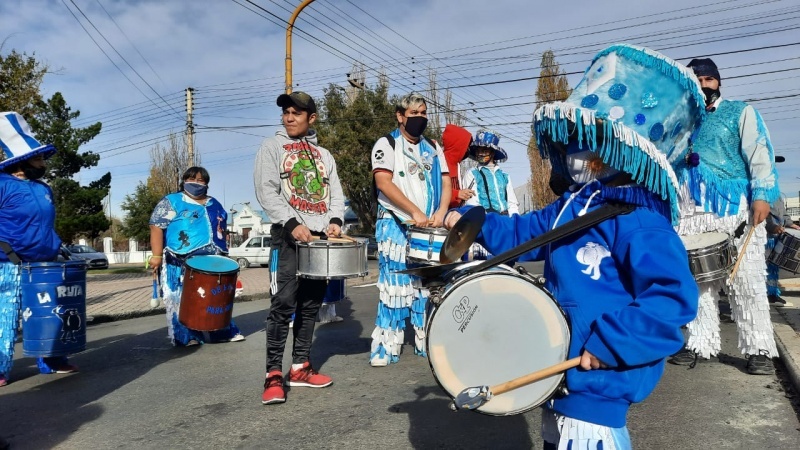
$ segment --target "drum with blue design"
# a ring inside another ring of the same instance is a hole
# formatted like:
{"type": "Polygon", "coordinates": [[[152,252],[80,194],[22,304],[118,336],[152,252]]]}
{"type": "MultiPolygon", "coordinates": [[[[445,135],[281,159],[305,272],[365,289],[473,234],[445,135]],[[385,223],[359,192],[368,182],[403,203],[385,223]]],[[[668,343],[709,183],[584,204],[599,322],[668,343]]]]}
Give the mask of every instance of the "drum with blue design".
{"type": "Polygon", "coordinates": [[[440,254],[445,240],[449,232],[444,228],[421,227],[409,226],[407,236],[408,245],[407,254],[407,263],[414,265],[436,265],[440,264],[440,254]]]}
{"type": "Polygon", "coordinates": [[[20,284],[23,327],[23,352],[24,356],[41,357],[63,356],[84,351],[86,344],[86,274],[87,266],[84,261],[64,261],[62,262],[47,262],[23,263],[20,267],[20,284]]]}
{"type": "Polygon", "coordinates": [[[215,255],[202,255],[189,257],[185,262],[185,267],[178,321],[190,329],[201,331],[213,331],[227,328],[230,324],[239,267],[235,261],[227,257],[215,255]]]}

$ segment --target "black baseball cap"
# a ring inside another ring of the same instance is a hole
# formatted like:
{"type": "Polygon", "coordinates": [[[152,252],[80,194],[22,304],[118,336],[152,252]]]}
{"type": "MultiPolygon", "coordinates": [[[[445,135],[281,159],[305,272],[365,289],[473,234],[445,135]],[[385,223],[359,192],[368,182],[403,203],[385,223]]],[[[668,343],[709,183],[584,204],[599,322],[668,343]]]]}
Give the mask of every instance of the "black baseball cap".
{"type": "Polygon", "coordinates": [[[317,109],[313,98],[305,92],[297,91],[288,94],[281,94],[277,99],[277,107],[286,108],[290,106],[294,106],[311,114],[316,113],[317,109]]]}

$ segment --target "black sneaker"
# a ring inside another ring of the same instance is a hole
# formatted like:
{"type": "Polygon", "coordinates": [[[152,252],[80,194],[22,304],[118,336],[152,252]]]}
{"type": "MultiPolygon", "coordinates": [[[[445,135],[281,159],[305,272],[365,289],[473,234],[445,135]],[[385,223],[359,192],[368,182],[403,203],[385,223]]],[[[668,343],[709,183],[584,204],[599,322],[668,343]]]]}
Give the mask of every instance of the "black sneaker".
{"type": "Polygon", "coordinates": [[[776,307],[785,307],[790,306],[788,307],[794,306],[793,303],[787,301],[781,297],[776,295],[769,295],[768,298],[769,304],[776,307]]]}
{"type": "Polygon", "coordinates": [[[679,352],[673,355],[668,361],[669,363],[677,365],[694,365],[700,359],[698,355],[693,351],[687,348],[684,348],[679,352]]]}
{"type": "Polygon", "coordinates": [[[758,355],[751,355],[748,357],[747,370],[749,374],[758,375],[773,375],[775,371],[774,365],[768,351],[760,350],[758,355]]]}

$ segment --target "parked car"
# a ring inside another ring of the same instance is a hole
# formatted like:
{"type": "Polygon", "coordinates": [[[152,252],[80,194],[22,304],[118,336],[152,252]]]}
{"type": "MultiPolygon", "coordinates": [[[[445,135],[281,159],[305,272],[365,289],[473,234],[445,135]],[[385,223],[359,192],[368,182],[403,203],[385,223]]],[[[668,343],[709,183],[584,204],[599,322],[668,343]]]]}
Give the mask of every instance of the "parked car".
{"type": "Polygon", "coordinates": [[[349,235],[356,238],[368,239],[367,248],[367,253],[368,259],[373,259],[378,260],[378,245],[376,239],[374,235],[369,235],[360,234],[356,235],[349,235]]]}
{"type": "Polygon", "coordinates": [[[65,247],[68,251],[71,259],[81,259],[86,261],[88,269],[105,269],[109,267],[108,259],[104,253],[98,251],[87,245],[70,245],[65,247]]]}
{"type": "Polygon", "coordinates": [[[268,265],[270,261],[270,253],[271,237],[267,236],[255,236],[249,238],[237,247],[230,248],[228,256],[236,261],[240,268],[243,269],[256,264],[264,266],[268,265]]]}

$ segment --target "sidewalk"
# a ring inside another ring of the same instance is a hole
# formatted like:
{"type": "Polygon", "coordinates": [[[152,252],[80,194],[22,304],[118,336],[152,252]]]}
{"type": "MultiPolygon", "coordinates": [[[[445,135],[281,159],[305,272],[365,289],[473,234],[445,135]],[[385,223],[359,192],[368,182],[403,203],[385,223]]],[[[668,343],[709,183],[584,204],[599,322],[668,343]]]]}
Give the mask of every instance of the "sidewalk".
{"type": "MultiPolygon", "coordinates": [[[[151,308],[150,304],[153,293],[152,284],[152,277],[148,274],[92,274],[90,271],[87,275],[86,307],[87,321],[92,324],[166,313],[163,304],[156,308],[151,308]]],[[[269,297],[269,268],[254,267],[239,271],[238,279],[243,283],[243,293],[234,302],[245,302],[269,297]]],[[[373,267],[375,262],[370,261],[369,273],[366,277],[347,279],[347,286],[376,282],[377,277],[377,267],[373,267]]]]}

